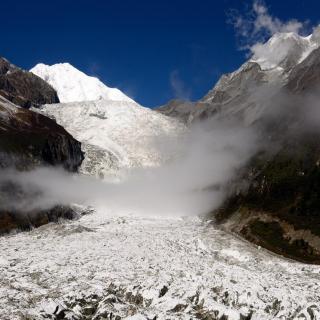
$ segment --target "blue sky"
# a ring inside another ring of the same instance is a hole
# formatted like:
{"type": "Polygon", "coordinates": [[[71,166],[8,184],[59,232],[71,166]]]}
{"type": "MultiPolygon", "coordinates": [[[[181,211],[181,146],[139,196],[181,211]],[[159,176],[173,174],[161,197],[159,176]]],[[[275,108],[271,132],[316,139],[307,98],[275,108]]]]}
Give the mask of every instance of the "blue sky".
{"type": "MultiPolygon", "coordinates": [[[[29,69],[39,62],[50,64],[61,62],[68,62],[88,74],[97,76],[109,86],[118,87],[143,105],[153,107],[163,104],[173,98],[199,99],[211,89],[222,73],[230,72],[237,68],[246,58],[247,51],[238,48],[254,40],[239,37],[233,25],[227,22],[230,18],[230,12],[234,16],[241,16],[245,19],[255,19],[252,15],[252,1],[221,0],[217,1],[184,1],[176,0],[146,1],[114,0],[106,1],[90,0],[21,1],[1,1],[1,44],[0,55],[5,57],[18,66],[29,69]]],[[[294,18],[303,22],[308,20],[303,29],[309,29],[319,22],[320,2],[316,0],[303,1],[299,0],[266,0],[265,5],[269,10],[267,14],[274,22],[276,17],[285,24],[288,20],[294,18]]]]}

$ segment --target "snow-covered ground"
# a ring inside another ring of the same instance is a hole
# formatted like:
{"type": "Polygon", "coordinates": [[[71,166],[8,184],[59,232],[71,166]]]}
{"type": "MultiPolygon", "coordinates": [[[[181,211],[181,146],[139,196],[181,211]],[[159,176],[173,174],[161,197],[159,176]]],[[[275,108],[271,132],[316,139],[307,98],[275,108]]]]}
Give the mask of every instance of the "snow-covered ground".
{"type": "MultiPolygon", "coordinates": [[[[102,177],[106,175],[119,174],[119,169],[127,169],[137,167],[145,167],[156,166],[167,159],[162,159],[169,154],[162,149],[164,143],[168,145],[171,140],[185,130],[185,126],[177,120],[166,116],[156,111],[141,106],[135,102],[104,100],[88,101],[70,103],[45,105],[41,108],[40,112],[53,118],[78,140],[82,143],[82,148],[85,153],[85,159],[82,165],[81,172],[102,177]]],[[[38,108],[33,110],[39,112],[38,108]]]]}
{"type": "Polygon", "coordinates": [[[106,210],[85,215],[79,220],[46,225],[34,230],[0,238],[1,253],[0,264],[0,316],[1,320],[26,319],[159,319],[320,319],[320,270],[318,266],[305,265],[280,258],[220,230],[209,223],[196,218],[143,216],[131,213],[110,212],[106,210]]]}

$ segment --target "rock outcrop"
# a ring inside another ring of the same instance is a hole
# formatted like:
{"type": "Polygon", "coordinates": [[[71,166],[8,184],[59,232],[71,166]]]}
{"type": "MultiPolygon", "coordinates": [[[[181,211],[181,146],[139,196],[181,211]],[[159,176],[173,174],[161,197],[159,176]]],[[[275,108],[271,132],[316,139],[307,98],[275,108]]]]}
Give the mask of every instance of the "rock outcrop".
{"type": "MultiPolygon", "coordinates": [[[[30,110],[29,107],[37,107],[44,103],[51,103],[59,101],[55,90],[43,80],[32,73],[24,71],[14,66],[4,59],[0,58],[0,169],[13,168],[21,171],[30,170],[38,166],[60,166],[71,172],[77,171],[84,158],[81,148],[81,143],[76,140],[62,127],[53,120],[43,115],[30,110]]],[[[37,210],[20,213],[5,209],[0,210],[0,234],[16,229],[25,229],[42,225],[51,221],[55,221],[61,217],[68,218],[73,218],[76,214],[71,208],[59,206],[48,210],[37,210]]],[[[0,196],[0,205],[8,191],[13,199],[15,193],[21,197],[19,187],[12,185],[8,188],[1,185],[0,196]]]]}
{"type": "MultiPolygon", "coordinates": [[[[30,110],[18,107],[2,97],[0,97],[0,168],[15,168],[19,170],[29,170],[40,165],[59,165],[70,171],[76,171],[81,164],[83,159],[83,154],[81,150],[81,144],[70,135],[65,129],[60,126],[53,120],[30,110]]],[[[48,210],[34,210],[31,212],[16,212],[4,209],[0,210],[0,234],[8,232],[14,229],[21,229],[25,230],[31,227],[36,227],[52,221],[56,221],[60,218],[73,218],[77,215],[74,210],[68,207],[59,206],[48,210]]],[[[8,186],[1,186],[0,195],[0,204],[9,191],[12,199],[16,196],[21,196],[21,192],[18,187],[14,185],[10,185],[10,189],[8,186]]]]}
{"type": "Polygon", "coordinates": [[[4,58],[0,57],[0,95],[17,105],[25,108],[36,107],[43,104],[50,103],[58,103],[59,101],[56,91],[44,80],[32,73],[21,69],[12,64],[4,58]]]}
{"type": "Polygon", "coordinates": [[[75,219],[79,214],[70,207],[60,206],[56,206],[51,209],[47,210],[36,210],[31,212],[19,213],[21,212],[4,211],[4,210],[0,212],[0,235],[8,233],[14,230],[28,230],[31,228],[35,228],[51,222],[56,222],[60,219],[75,219]]]}
{"type": "Polygon", "coordinates": [[[70,171],[76,171],[81,164],[83,159],[83,154],[81,150],[81,144],[76,140],[62,127],[53,120],[38,113],[25,109],[16,106],[4,98],[0,96],[0,167],[14,166],[21,170],[29,169],[37,165],[59,165],[70,171]]]}

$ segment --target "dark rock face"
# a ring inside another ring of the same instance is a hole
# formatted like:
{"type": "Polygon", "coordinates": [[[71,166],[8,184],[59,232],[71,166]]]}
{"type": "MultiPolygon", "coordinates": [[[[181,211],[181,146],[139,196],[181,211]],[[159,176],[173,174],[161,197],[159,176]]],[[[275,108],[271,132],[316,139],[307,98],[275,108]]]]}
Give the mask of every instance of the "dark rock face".
{"type": "MultiPolygon", "coordinates": [[[[9,63],[6,59],[0,57],[0,168],[14,167],[19,170],[29,170],[39,165],[62,166],[69,171],[77,171],[84,158],[81,148],[81,144],[76,140],[62,127],[53,120],[45,116],[29,110],[30,107],[37,107],[42,104],[59,102],[56,91],[42,79],[9,63]]],[[[7,210],[0,210],[0,234],[8,232],[14,229],[29,229],[61,218],[72,218],[76,215],[72,209],[60,206],[45,210],[40,210],[33,212],[14,212],[7,210]]],[[[9,192],[13,199],[17,196],[22,196],[17,186],[12,186],[3,191],[2,196],[9,192]]],[[[3,199],[0,192],[0,204],[3,199]]]]}
{"type": "Polygon", "coordinates": [[[29,230],[34,227],[39,227],[45,224],[52,222],[56,222],[60,219],[75,219],[78,215],[74,210],[68,207],[62,206],[57,206],[53,208],[48,210],[43,210],[31,212],[22,213],[14,212],[8,212],[4,211],[0,212],[0,234],[5,234],[10,232],[13,230],[29,230]]]}
{"type": "MultiPolygon", "coordinates": [[[[284,77],[276,71],[262,70],[259,64],[254,62],[247,62],[238,70],[230,74],[223,75],[213,89],[197,103],[175,101],[157,110],[170,116],[178,117],[188,124],[210,118],[218,120],[234,119],[243,125],[256,129],[256,133],[263,143],[248,165],[239,174],[239,184],[232,184],[229,197],[220,210],[214,213],[217,220],[224,228],[237,233],[250,241],[282,255],[309,263],[320,263],[320,176],[320,132],[318,123],[311,124],[307,114],[308,104],[313,103],[311,110],[315,110],[320,99],[320,47],[311,53],[306,59],[296,65],[298,60],[294,56],[294,61],[284,60],[284,77]],[[243,185],[248,186],[244,190],[243,185]]],[[[314,117],[319,118],[320,111],[316,111],[314,117]]]]}
{"type": "MultiPolygon", "coordinates": [[[[274,142],[278,144],[276,152],[271,153],[264,149],[254,157],[249,165],[243,178],[250,183],[248,188],[232,195],[216,214],[217,221],[226,228],[241,235],[250,241],[282,255],[304,262],[320,264],[320,150],[319,129],[313,126],[303,117],[310,97],[317,93],[320,83],[320,51],[318,48],[292,70],[284,87],[288,102],[285,108],[291,108],[277,123],[276,129],[265,127],[264,135],[270,136],[274,142]]],[[[273,102],[277,104],[277,96],[273,102]]]]}
{"type": "MultiPolygon", "coordinates": [[[[53,120],[30,110],[21,108],[16,106],[4,98],[0,96],[0,168],[14,167],[20,170],[29,170],[40,165],[59,165],[70,171],[76,171],[81,164],[83,159],[83,154],[81,150],[81,144],[70,135],[64,128],[60,126],[53,120]]],[[[4,210],[0,210],[0,234],[8,232],[14,229],[21,229],[25,230],[34,227],[53,221],[57,221],[58,218],[72,218],[76,215],[72,209],[58,206],[48,210],[43,210],[32,212],[25,212],[21,213],[4,210]]],[[[19,195],[19,188],[12,186],[11,193],[12,198],[19,195]]],[[[1,192],[0,194],[0,205],[1,203],[1,192]]]]}
{"type": "Polygon", "coordinates": [[[81,143],[76,140],[62,127],[57,124],[54,120],[32,111],[17,107],[5,99],[0,96],[0,159],[2,159],[0,166],[5,167],[14,164],[20,169],[27,169],[39,164],[60,165],[71,171],[76,171],[81,164],[83,159],[83,154],[81,150],[81,143]]]}
{"type": "Polygon", "coordinates": [[[40,78],[32,73],[21,69],[11,64],[5,59],[0,57],[0,95],[4,97],[15,104],[25,108],[36,107],[43,104],[60,103],[56,92],[50,85],[40,78]]]}
{"type": "Polygon", "coordinates": [[[319,212],[320,204],[320,169],[319,165],[320,153],[320,145],[315,136],[304,136],[295,142],[291,141],[274,155],[259,155],[253,159],[248,169],[246,179],[250,181],[248,189],[230,197],[216,215],[217,221],[232,231],[240,234],[248,240],[287,257],[310,263],[320,263],[320,216],[319,212]]]}

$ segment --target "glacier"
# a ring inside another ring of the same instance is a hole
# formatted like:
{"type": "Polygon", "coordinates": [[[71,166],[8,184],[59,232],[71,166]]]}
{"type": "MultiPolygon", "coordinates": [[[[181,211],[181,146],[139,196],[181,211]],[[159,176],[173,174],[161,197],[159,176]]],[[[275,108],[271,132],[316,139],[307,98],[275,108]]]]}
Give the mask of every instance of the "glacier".
{"type": "Polygon", "coordinates": [[[136,212],[112,212],[106,207],[103,211],[85,215],[80,220],[46,225],[34,230],[0,238],[2,253],[0,260],[0,311],[2,320],[27,319],[160,319],[227,319],[231,320],[250,319],[255,320],[320,319],[320,280],[319,267],[286,260],[214,227],[210,222],[194,217],[162,217],[151,214],[143,216],[136,212]]]}
{"type": "Polygon", "coordinates": [[[132,101],[116,101],[103,99],[103,100],[44,105],[39,109],[32,109],[55,119],[59,125],[60,124],[78,140],[82,142],[82,146],[86,156],[81,168],[82,173],[90,174],[101,178],[121,175],[120,171],[124,172],[131,168],[151,167],[158,166],[167,160],[163,158],[163,153],[159,151],[159,145],[162,139],[172,139],[182,134],[187,129],[179,121],[163,115],[153,110],[144,107],[132,101]]]}

